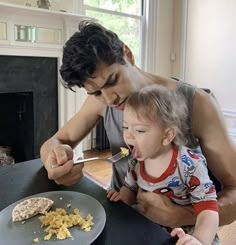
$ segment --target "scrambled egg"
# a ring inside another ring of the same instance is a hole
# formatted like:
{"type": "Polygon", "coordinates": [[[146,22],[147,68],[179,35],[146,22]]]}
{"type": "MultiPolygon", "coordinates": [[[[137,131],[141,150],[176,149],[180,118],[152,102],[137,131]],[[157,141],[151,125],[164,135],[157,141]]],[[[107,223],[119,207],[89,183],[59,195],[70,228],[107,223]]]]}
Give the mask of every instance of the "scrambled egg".
{"type": "Polygon", "coordinates": [[[39,243],[39,238],[34,238],[33,241],[33,243],[39,243]]]}
{"type": "Polygon", "coordinates": [[[128,149],[124,147],[120,147],[122,155],[124,156],[128,156],[129,154],[129,150],[128,149]]]}
{"type": "Polygon", "coordinates": [[[61,240],[72,237],[70,232],[68,228],[73,227],[71,226],[79,225],[81,230],[83,230],[87,232],[90,231],[93,224],[93,218],[91,214],[88,214],[85,219],[82,216],[78,208],[74,209],[74,213],[72,214],[67,214],[64,208],[57,208],[56,211],[51,211],[40,217],[39,218],[42,227],[47,226],[44,231],[48,233],[44,238],[44,240],[50,240],[52,236],[52,235],[56,235],[57,239],[61,240]]]}

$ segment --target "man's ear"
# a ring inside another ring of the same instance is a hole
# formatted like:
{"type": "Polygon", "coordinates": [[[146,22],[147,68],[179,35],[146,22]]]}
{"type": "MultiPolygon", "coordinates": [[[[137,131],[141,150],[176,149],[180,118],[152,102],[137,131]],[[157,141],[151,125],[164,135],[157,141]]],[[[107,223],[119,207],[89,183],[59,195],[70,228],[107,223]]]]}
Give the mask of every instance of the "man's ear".
{"type": "Polygon", "coordinates": [[[135,64],[134,57],[132,52],[127,45],[124,44],[123,47],[123,54],[126,61],[127,61],[132,65],[134,65],[135,64]]]}
{"type": "Polygon", "coordinates": [[[166,129],[165,130],[165,131],[162,142],[163,145],[166,146],[171,143],[174,139],[176,135],[176,129],[174,128],[168,128],[166,129]]]}

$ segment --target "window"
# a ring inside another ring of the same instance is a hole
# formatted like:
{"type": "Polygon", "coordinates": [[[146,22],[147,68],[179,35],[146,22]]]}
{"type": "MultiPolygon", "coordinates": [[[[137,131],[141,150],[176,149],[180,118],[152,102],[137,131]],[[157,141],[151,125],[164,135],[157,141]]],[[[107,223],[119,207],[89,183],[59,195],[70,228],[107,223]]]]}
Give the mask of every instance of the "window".
{"type": "Polygon", "coordinates": [[[141,64],[141,58],[142,36],[142,27],[143,15],[142,17],[143,9],[143,0],[124,0],[120,1],[114,0],[84,0],[84,6],[85,14],[92,17],[96,18],[102,25],[118,34],[119,38],[131,49],[134,55],[137,65],[140,66],[141,64]]]}

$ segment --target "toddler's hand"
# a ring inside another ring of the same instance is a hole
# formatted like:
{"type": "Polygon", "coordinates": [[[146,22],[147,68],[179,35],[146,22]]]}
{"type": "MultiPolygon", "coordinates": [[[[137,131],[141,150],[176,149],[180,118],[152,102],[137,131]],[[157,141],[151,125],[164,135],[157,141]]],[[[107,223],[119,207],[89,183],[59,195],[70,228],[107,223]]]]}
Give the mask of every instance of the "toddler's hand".
{"type": "Polygon", "coordinates": [[[117,201],[121,200],[121,198],[120,193],[113,189],[109,189],[108,191],[107,189],[107,198],[111,201],[117,202],[117,201]]]}
{"type": "Polygon", "coordinates": [[[171,235],[172,236],[178,236],[179,239],[178,240],[176,244],[177,245],[202,245],[202,243],[194,237],[188,234],[186,234],[182,228],[176,228],[172,230],[171,235]]]}

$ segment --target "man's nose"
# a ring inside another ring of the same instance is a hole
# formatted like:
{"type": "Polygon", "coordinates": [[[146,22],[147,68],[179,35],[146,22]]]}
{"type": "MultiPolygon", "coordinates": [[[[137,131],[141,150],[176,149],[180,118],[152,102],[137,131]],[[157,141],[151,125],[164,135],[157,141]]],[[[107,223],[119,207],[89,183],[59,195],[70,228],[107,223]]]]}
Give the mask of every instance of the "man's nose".
{"type": "Polygon", "coordinates": [[[115,104],[115,101],[117,97],[115,93],[111,93],[113,92],[108,90],[103,90],[102,93],[104,100],[106,104],[106,105],[111,106],[115,104]]]}

